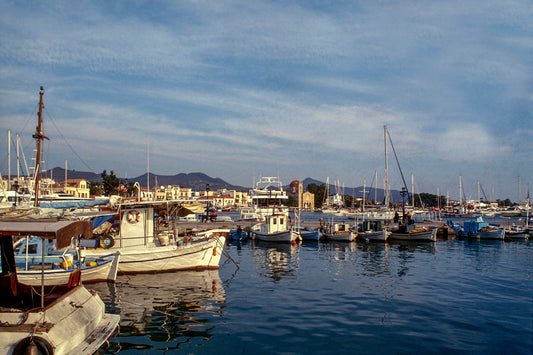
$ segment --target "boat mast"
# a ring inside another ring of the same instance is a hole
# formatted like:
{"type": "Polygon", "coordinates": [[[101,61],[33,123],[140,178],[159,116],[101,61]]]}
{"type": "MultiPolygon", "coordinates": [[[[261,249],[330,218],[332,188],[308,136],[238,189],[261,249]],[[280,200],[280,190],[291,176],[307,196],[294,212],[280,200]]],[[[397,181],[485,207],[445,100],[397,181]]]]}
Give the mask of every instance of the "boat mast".
{"type": "Polygon", "coordinates": [[[41,166],[40,168],[41,152],[41,141],[45,139],[50,139],[43,135],[42,128],[42,110],[44,107],[43,101],[44,89],[42,85],[40,88],[40,96],[38,116],[38,124],[36,128],[36,132],[33,136],[34,139],[36,139],[36,143],[37,149],[36,153],[35,185],[35,195],[34,206],[37,207],[39,206],[39,200],[38,200],[40,188],[40,172],[41,166]]]}
{"type": "Polygon", "coordinates": [[[459,203],[461,209],[463,204],[462,199],[462,177],[460,174],[459,179],[459,203]]]}
{"type": "Polygon", "coordinates": [[[10,190],[11,190],[11,152],[10,148],[11,142],[11,133],[9,129],[8,131],[8,182],[7,189],[10,190]]]}
{"type": "Polygon", "coordinates": [[[385,160],[385,170],[384,183],[384,187],[385,199],[384,204],[387,208],[389,205],[389,199],[388,178],[388,167],[387,146],[387,127],[388,126],[384,125],[384,140],[385,160]]]}

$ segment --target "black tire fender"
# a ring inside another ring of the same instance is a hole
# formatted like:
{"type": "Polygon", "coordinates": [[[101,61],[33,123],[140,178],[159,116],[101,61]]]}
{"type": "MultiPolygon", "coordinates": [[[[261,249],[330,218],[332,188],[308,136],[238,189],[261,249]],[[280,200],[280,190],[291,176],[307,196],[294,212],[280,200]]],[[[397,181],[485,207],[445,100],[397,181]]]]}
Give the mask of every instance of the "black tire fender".
{"type": "Polygon", "coordinates": [[[114,238],[113,237],[109,235],[104,235],[106,236],[102,236],[99,241],[99,244],[101,248],[108,249],[114,246],[115,242],[114,238]]]}
{"type": "Polygon", "coordinates": [[[52,346],[46,339],[36,336],[28,337],[21,340],[15,347],[13,351],[13,355],[21,355],[26,354],[28,348],[31,344],[33,342],[40,354],[47,355],[53,355],[54,351],[52,346]]]}

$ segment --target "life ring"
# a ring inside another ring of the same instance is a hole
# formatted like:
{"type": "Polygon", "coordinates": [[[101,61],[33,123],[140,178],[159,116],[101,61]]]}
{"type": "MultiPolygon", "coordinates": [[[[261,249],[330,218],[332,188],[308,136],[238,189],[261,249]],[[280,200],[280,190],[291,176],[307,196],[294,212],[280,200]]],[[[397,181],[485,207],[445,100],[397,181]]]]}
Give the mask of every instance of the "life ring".
{"type": "Polygon", "coordinates": [[[13,351],[13,355],[19,355],[26,354],[28,350],[37,348],[39,354],[48,355],[53,355],[53,348],[49,342],[43,338],[36,336],[31,337],[27,337],[21,340],[15,347],[13,351]]]}
{"type": "Polygon", "coordinates": [[[472,237],[472,233],[470,230],[467,235],[468,235],[469,238],[472,237]]]}
{"type": "Polygon", "coordinates": [[[115,242],[114,238],[113,237],[109,235],[104,235],[106,236],[102,236],[99,241],[100,247],[104,249],[108,249],[114,246],[115,242]]]}
{"type": "Polygon", "coordinates": [[[140,216],[141,216],[140,212],[136,211],[130,211],[127,216],[128,220],[128,222],[133,224],[134,223],[138,223],[140,220],[140,216]]]}

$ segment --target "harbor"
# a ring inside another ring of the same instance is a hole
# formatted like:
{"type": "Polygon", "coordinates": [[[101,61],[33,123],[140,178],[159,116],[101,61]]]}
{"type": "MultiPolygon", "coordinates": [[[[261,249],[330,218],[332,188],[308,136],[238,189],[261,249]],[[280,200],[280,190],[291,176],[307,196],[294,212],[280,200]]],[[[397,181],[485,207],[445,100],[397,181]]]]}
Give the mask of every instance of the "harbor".
{"type": "Polygon", "coordinates": [[[108,354],[145,352],[163,354],[176,351],[196,354],[235,353],[269,354],[276,353],[364,354],[379,353],[510,353],[527,354],[533,345],[531,337],[533,318],[531,298],[533,287],[530,275],[530,258],[533,248],[531,241],[516,241],[512,242],[438,238],[436,243],[389,241],[385,243],[355,242],[304,242],[293,245],[248,240],[226,243],[225,252],[231,259],[224,257],[219,270],[141,275],[119,275],[115,284],[94,284],[109,310],[121,315],[121,333],[111,340],[108,354]]]}

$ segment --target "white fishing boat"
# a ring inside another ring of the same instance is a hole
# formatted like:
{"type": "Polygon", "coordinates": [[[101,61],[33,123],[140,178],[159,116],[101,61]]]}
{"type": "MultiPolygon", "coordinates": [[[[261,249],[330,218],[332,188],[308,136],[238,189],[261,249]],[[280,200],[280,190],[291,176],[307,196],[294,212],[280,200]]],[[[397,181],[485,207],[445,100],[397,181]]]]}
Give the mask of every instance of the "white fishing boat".
{"type": "Polygon", "coordinates": [[[240,208],[240,215],[239,220],[243,221],[252,220],[263,221],[268,215],[280,214],[289,217],[289,212],[288,207],[284,205],[288,199],[287,192],[283,189],[281,181],[276,177],[262,177],[249,192],[251,201],[251,206],[240,208]]]}
{"type": "MultiPolygon", "coordinates": [[[[1,220],[0,225],[0,234],[2,271],[0,281],[1,294],[0,301],[0,353],[5,354],[94,354],[114,332],[121,316],[105,313],[105,305],[96,292],[91,292],[79,283],[79,270],[73,270],[71,280],[67,286],[46,287],[42,281],[41,287],[29,287],[19,283],[16,266],[12,239],[17,236],[33,235],[45,239],[55,239],[58,247],[65,247],[71,244],[71,238],[80,235],[89,236],[93,233],[90,223],[78,221],[1,220]]],[[[45,279],[44,270],[40,276],[45,279]]]]}
{"type": "Polygon", "coordinates": [[[301,240],[297,233],[287,226],[287,216],[280,214],[275,214],[273,215],[266,216],[265,222],[259,223],[252,227],[251,234],[253,239],[270,242],[285,243],[292,243],[301,240]]]}
{"type": "Polygon", "coordinates": [[[353,232],[350,225],[347,223],[330,223],[323,227],[321,240],[326,241],[334,241],[347,242],[351,242],[355,240],[357,236],[357,232],[353,232]]]}
{"type": "Polygon", "coordinates": [[[517,227],[513,227],[509,229],[505,229],[505,239],[518,240],[524,240],[529,238],[530,231],[528,229],[524,228],[517,227]]]}
{"type": "Polygon", "coordinates": [[[391,232],[383,228],[380,219],[375,221],[365,221],[359,226],[357,234],[357,238],[364,239],[370,241],[381,242],[385,242],[389,236],[391,232]]]}
{"type": "Polygon", "coordinates": [[[400,224],[398,228],[392,230],[388,238],[390,240],[396,240],[419,241],[428,241],[432,242],[436,241],[437,228],[417,227],[413,224],[400,224]]]}
{"type": "Polygon", "coordinates": [[[41,265],[43,261],[42,252],[44,248],[44,258],[45,286],[60,285],[67,285],[72,271],[79,268],[81,269],[81,280],[86,283],[104,281],[114,282],[117,276],[119,257],[119,253],[108,254],[101,257],[93,258],[83,258],[79,264],[76,253],[67,251],[66,247],[63,251],[56,249],[54,242],[46,240],[41,244],[41,237],[28,237],[19,240],[15,245],[15,260],[17,268],[18,279],[20,283],[27,285],[34,286],[40,285],[41,281],[41,265]]]}
{"type": "Polygon", "coordinates": [[[218,269],[226,237],[230,229],[214,229],[188,236],[178,236],[177,217],[195,213],[204,208],[201,204],[187,204],[182,201],[141,201],[123,202],[118,205],[117,224],[102,236],[101,241],[83,241],[82,257],[97,257],[114,252],[120,252],[119,273],[134,273],[202,269],[218,269]],[[103,249],[93,247],[103,245],[103,249]]]}

